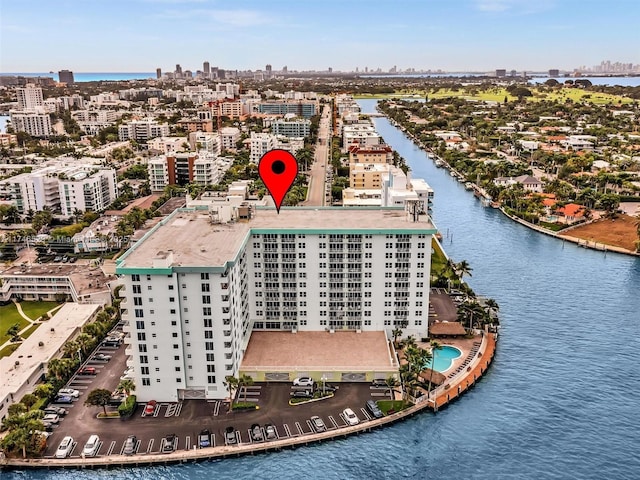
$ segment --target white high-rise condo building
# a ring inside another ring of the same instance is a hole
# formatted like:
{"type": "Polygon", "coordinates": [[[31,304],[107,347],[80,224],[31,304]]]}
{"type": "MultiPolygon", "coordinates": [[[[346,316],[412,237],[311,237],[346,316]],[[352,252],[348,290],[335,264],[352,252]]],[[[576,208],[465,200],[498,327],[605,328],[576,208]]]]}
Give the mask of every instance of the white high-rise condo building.
{"type": "Polygon", "coordinates": [[[35,110],[44,107],[43,94],[41,88],[33,84],[28,84],[23,88],[18,88],[16,89],[18,104],[18,108],[21,110],[35,110]]]}
{"type": "Polygon", "coordinates": [[[429,284],[432,235],[437,232],[424,216],[417,216],[402,208],[285,208],[278,215],[274,209],[243,205],[179,210],[161,222],[117,261],[117,272],[124,286],[121,293],[125,298],[121,305],[125,325],[128,365],[133,367],[138,400],[174,401],[185,398],[226,398],[225,375],[238,375],[253,331],[318,332],[322,335],[335,331],[376,332],[389,338],[394,327],[403,327],[406,335],[426,336],[428,327],[429,284]]]}
{"type": "Polygon", "coordinates": [[[10,114],[12,126],[15,132],[25,132],[33,137],[49,137],[52,133],[52,129],[50,117],[48,113],[39,113],[24,111],[11,111],[10,114]]]}

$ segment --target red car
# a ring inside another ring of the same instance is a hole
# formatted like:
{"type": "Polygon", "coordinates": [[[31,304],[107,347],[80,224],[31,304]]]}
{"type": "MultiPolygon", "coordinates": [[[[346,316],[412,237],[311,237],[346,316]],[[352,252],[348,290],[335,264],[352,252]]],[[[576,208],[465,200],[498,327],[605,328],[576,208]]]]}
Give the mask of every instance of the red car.
{"type": "Polygon", "coordinates": [[[96,375],[96,369],[93,367],[83,367],[85,368],[81,368],[78,372],[78,375],[96,375]]]}
{"type": "Polygon", "coordinates": [[[152,401],[147,402],[147,403],[144,410],[145,417],[147,415],[152,415],[154,414],[157,402],[154,400],[150,400],[152,401]]]}

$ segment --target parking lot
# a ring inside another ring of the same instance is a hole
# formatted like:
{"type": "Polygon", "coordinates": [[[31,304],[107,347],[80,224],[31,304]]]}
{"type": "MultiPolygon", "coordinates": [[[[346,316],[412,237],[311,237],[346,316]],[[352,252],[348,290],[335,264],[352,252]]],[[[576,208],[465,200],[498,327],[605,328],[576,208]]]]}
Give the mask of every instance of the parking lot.
{"type": "Polygon", "coordinates": [[[62,405],[70,411],[53,430],[53,434],[49,437],[45,457],[53,457],[62,438],[68,434],[75,440],[69,457],[81,457],[84,444],[93,433],[101,437],[96,456],[122,455],[127,437],[134,434],[136,438],[134,454],[150,454],[168,451],[198,448],[198,434],[205,429],[209,431],[210,446],[247,444],[255,442],[251,434],[251,427],[257,424],[260,432],[253,435],[261,442],[306,435],[316,432],[310,417],[319,416],[328,431],[344,428],[347,424],[342,412],[346,408],[351,408],[362,422],[370,421],[372,416],[365,407],[365,401],[389,398],[384,387],[375,388],[366,383],[349,383],[333,384],[339,387],[332,398],[300,405],[292,406],[288,403],[295,388],[289,383],[256,383],[245,391],[238,392],[238,400],[255,402],[260,408],[256,410],[228,412],[228,404],[221,401],[189,400],[177,403],[157,403],[150,414],[144,415],[144,405],[139,405],[131,419],[96,419],[101,408],[84,406],[84,402],[89,391],[98,388],[115,389],[125,368],[124,347],[102,347],[96,352],[113,356],[109,361],[88,360],[87,365],[96,368],[97,375],[77,376],[69,383],[69,387],[80,391],[79,398],[69,405],[62,405]],[[165,449],[167,435],[175,435],[170,448],[165,449]],[[267,439],[266,425],[272,425],[274,435],[267,439]],[[229,435],[225,435],[230,426],[233,430],[229,435]]]}

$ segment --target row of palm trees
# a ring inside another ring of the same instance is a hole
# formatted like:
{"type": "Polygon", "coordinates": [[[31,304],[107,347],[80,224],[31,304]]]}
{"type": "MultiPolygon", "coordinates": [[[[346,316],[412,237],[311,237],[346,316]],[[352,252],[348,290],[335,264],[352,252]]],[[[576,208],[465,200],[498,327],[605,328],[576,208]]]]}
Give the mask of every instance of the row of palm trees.
{"type": "Polygon", "coordinates": [[[430,396],[433,382],[434,363],[437,356],[438,351],[442,349],[442,345],[433,339],[429,345],[429,350],[418,346],[414,337],[410,335],[403,343],[403,358],[404,362],[400,368],[400,376],[404,389],[403,393],[405,401],[409,394],[416,392],[419,386],[425,389],[430,396]],[[427,384],[421,379],[420,374],[427,369],[428,363],[432,363],[427,384]]]}
{"type": "MultiPolygon", "coordinates": [[[[245,374],[243,374],[237,377],[232,375],[226,376],[223,384],[228,390],[230,399],[228,412],[231,412],[233,409],[235,392],[246,387],[253,385],[254,381],[252,377],[245,374]]],[[[244,396],[243,401],[246,401],[246,388],[244,388],[244,396]]]]}

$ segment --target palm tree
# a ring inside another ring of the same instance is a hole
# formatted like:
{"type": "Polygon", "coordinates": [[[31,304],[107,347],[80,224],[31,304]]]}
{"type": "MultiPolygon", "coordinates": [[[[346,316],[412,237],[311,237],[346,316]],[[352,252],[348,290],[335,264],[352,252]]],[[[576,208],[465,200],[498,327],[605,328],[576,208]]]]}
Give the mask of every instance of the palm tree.
{"type": "Polygon", "coordinates": [[[33,394],[39,398],[46,398],[50,396],[53,391],[53,387],[51,384],[47,383],[43,383],[36,386],[33,391],[33,394]]]}
{"type": "Polygon", "coordinates": [[[11,414],[3,420],[3,425],[9,432],[3,439],[1,444],[3,448],[11,449],[16,448],[22,448],[23,458],[26,458],[26,448],[30,445],[33,433],[36,430],[40,431],[45,428],[41,421],[43,414],[42,410],[37,410],[26,412],[26,409],[23,413],[11,414]]]}
{"type": "Polygon", "coordinates": [[[26,393],[22,398],[20,402],[21,403],[27,407],[27,410],[30,410],[32,406],[36,404],[38,401],[38,397],[35,395],[31,393],[26,393]]]}
{"type": "Polygon", "coordinates": [[[239,382],[238,378],[232,375],[230,375],[225,377],[225,382],[224,380],[223,385],[228,389],[229,395],[230,400],[228,413],[232,412],[233,404],[233,392],[238,388],[239,382]]]}
{"type": "Polygon", "coordinates": [[[12,342],[13,341],[19,341],[20,339],[19,335],[18,334],[20,330],[20,326],[17,322],[16,324],[14,324],[6,331],[6,335],[10,337],[12,342]]]}
{"type": "Polygon", "coordinates": [[[63,354],[67,357],[72,358],[76,355],[79,349],[79,345],[76,341],[72,340],[65,342],[62,349],[63,350],[63,354]]]}
{"type": "Polygon", "coordinates": [[[462,260],[462,261],[456,264],[455,263],[455,268],[454,268],[457,274],[460,278],[461,279],[466,275],[471,276],[472,269],[469,264],[466,260],[462,260]]]}
{"type": "Polygon", "coordinates": [[[435,365],[435,362],[437,351],[442,349],[442,345],[439,342],[431,340],[430,344],[431,348],[432,358],[431,370],[429,379],[428,390],[427,394],[429,399],[430,394],[431,390],[433,373],[435,365]]]}
{"type": "Polygon", "coordinates": [[[48,373],[52,375],[58,379],[63,379],[69,375],[73,367],[74,363],[71,359],[67,358],[54,358],[49,361],[47,367],[48,373]]]}
{"type": "Polygon", "coordinates": [[[74,340],[77,344],[83,355],[85,355],[89,352],[95,339],[86,333],[82,333],[74,340]]]}
{"type": "Polygon", "coordinates": [[[129,379],[125,379],[120,381],[117,388],[120,390],[124,391],[125,394],[128,398],[130,395],[130,393],[136,389],[135,383],[133,380],[129,379]]]}
{"type": "Polygon", "coordinates": [[[394,401],[394,390],[399,384],[399,383],[396,377],[392,375],[390,375],[386,378],[385,382],[387,387],[388,387],[390,396],[390,400],[394,401]]]}
{"type": "Polygon", "coordinates": [[[487,313],[490,315],[496,314],[499,310],[499,306],[497,302],[493,299],[492,298],[488,298],[485,302],[485,308],[487,309],[487,313]]]}

